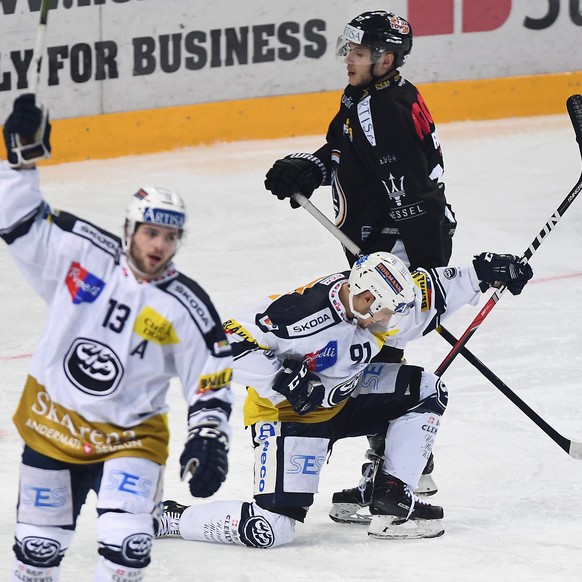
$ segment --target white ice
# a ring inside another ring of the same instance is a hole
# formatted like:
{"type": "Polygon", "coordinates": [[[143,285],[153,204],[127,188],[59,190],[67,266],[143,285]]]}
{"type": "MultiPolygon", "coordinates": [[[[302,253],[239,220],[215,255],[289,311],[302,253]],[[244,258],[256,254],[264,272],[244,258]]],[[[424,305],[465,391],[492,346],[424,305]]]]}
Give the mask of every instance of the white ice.
{"type": "MultiPolygon", "coordinates": [[[[435,448],[438,494],[431,499],[445,507],[446,534],[440,539],[409,541],[382,541],[368,538],[365,527],[334,524],[327,515],[332,491],[356,485],[367,443],[364,438],[339,442],[323,471],[318,495],[305,523],[297,526],[296,540],[288,547],[263,551],[173,539],[157,540],[146,579],[183,582],[280,580],[433,582],[538,581],[578,582],[582,576],[582,461],[573,459],[477,371],[459,356],[444,375],[451,398],[435,448]]],[[[184,193],[190,216],[189,236],[176,262],[208,290],[224,319],[263,294],[286,291],[326,273],[347,268],[338,242],[303,209],[293,210],[264,191],[263,176],[274,160],[293,151],[313,151],[322,144],[320,136],[282,140],[213,145],[154,155],[42,167],[41,177],[46,197],[52,203],[120,233],[127,198],[141,185],[169,185],[184,193]]],[[[441,125],[440,136],[445,156],[447,192],[459,219],[452,264],[464,264],[482,250],[522,254],[577,181],[580,171],[580,154],[567,113],[550,117],[441,125]]],[[[466,346],[530,406],[566,438],[582,440],[582,200],[576,200],[530,261],[536,276],[519,298],[506,293],[466,346]]],[[[0,572],[5,580],[11,561],[21,440],[10,422],[44,318],[44,305],[29,288],[2,245],[0,249],[0,434],[0,572]]],[[[237,389],[229,477],[214,499],[251,499],[253,451],[241,420],[243,389],[237,389]]],[[[94,497],[90,497],[81,515],[76,537],[63,564],[61,582],[90,581],[96,558],[94,497]]],[[[176,385],[170,395],[172,435],[170,460],[166,472],[165,497],[192,503],[186,484],[179,481],[177,461],[185,435],[185,408],[176,385]]],[[[448,352],[450,346],[435,333],[408,347],[408,359],[433,371],[448,352]]],[[[446,325],[458,338],[479,311],[467,306],[446,325]]],[[[325,187],[311,200],[330,216],[330,194],[325,187]]]]}

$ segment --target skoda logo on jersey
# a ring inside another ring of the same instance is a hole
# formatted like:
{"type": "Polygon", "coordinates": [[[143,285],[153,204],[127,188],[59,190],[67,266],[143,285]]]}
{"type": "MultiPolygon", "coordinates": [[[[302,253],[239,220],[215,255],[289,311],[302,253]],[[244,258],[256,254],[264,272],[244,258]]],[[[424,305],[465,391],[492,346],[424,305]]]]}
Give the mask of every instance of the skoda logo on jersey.
{"type": "Polygon", "coordinates": [[[305,355],[304,359],[304,363],[308,369],[314,372],[320,372],[336,364],[338,357],[338,352],[337,341],[332,340],[321,349],[305,355]]]}
{"type": "Polygon", "coordinates": [[[184,213],[163,209],[146,207],[143,213],[143,222],[156,224],[174,228],[182,228],[185,221],[185,217],[184,213]]]}
{"type": "Polygon", "coordinates": [[[64,370],[70,382],[83,392],[95,396],[105,396],[115,392],[124,374],[124,369],[118,356],[107,346],[95,340],[84,338],[77,338],[73,342],[65,357],[64,364],[64,370]]]}
{"type": "Polygon", "coordinates": [[[296,322],[292,326],[287,326],[287,330],[289,337],[298,337],[311,335],[334,324],[334,321],[331,310],[327,307],[296,322]]]}

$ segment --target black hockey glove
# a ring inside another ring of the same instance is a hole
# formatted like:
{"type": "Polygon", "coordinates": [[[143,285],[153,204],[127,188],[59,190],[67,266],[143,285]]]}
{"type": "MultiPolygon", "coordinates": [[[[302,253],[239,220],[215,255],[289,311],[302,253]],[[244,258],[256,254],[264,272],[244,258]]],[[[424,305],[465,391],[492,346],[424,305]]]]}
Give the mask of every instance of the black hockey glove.
{"type": "Polygon", "coordinates": [[[286,359],[283,363],[284,369],[277,374],[273,386],[273,390],[285,396],[297,414],[303,415],[311,411],[320,406],[323,401],[325,394],[325,389],[318,376],[313,372],[309,371],[303,363],[299,361],[291,359],[286,359]]]}
{"type": "Polygon", "coordinates": [[[276,161],[271,169],[266,173],[265,188],[281,200],[289,197],[292,208],[298,208],[299,204],[291,196],[298,192],[309,198],[315,189],[324,183],[327,175],[325,165],[315,155],[304,153],[294,153],[276,161]]]}
{"type": "Polygon", "coordinates": [[[226,478],[228,470],[228,459],[227,454],[229,447],[227,435],[212,425],[198,425],[191,429],[183,452],[180,458],[180,476],[183,481],[190,475],[189,484],[190,491],[193,496],[204,498],[209,497],[217,491],[226,478]]]}
{"type": "Polygon", "coordinates": [[[50,157],[51,148],[50,143],[50,135],[51,127],[47,110],[43,105],[37,106],[35,102],[35,95],[31,93],[20,95],[14,102],[13,109],[6,121],[3,130],[4,138],[7,150],[8,163],[13,167],[18,167],[36,160],[50,157]]]}
{"type": "Polygon", "coordinates": [[[480,285],[481,291],[485,292],[490,287],[498,287],[505,285],[513,295],[519,295],[528,281],[532,278],[533,274],[532,268],[529,264],[520,262],[520,258],[514,255],[506,254],[498,254],[485,252],[474,257],[473,264],[477,275],[481,283],[480,285]]]}

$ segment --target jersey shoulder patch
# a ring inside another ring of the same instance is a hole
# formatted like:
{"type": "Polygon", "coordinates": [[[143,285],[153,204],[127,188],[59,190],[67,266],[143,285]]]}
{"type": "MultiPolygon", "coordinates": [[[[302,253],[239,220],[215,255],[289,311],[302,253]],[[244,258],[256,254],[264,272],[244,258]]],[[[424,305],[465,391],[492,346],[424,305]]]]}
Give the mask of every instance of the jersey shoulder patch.
{"type": "Polygon", "coordinates": [[[414,282],[421,292],[421,311],[425,311],[429,310],[431,306],[432,296],[432,282],[430,278],[426,272],[422,270],[416,270],[411,274],[414,282]]]}
{"type": "Polygon", "coordinates": [[[172,296],[181,303],[190,317],[205,339],[207,345],[212,353],[217,356],[231,355],[230,347],[217,312],[209,296],[198,283],[180,272],[174,279],[159,286],[159,288],[172,296]]]}
{"type": "Polygon", "coordinates": [[[74,215],[64,211],[56,210],[51,210],[47,217],[47,219],[63,231],[66,231],[86,239],[95,246],[106,252],[114,257],[118,256],[121,250],[121,238],[101,228],[74,215]]]}
{"type": "Polygon", "coordinates": [[[270,332],[282,338],[288,339],[313,335],[336,324],[342,320],[340,313],[340,304],[338,293],[340,287],[345,278],[342,274],[337,274],[319,280],[315,283],[279,297],[273,301],[265,311],[256,315],[255,323],[265,332],[270,332]]]}

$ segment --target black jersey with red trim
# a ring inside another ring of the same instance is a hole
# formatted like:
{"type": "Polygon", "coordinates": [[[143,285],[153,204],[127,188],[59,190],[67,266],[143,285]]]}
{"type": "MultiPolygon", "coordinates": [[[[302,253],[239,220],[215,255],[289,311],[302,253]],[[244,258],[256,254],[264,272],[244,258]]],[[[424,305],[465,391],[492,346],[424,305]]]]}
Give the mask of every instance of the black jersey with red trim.
{"type": "Polygon", "coordinates": [[[443,155],[434,121],[418,89],[398,74],[389,79],[373,84],[364,89],[348,86],[342,96],[340,110],[331,122],[327,135],[327,143],[314,154],[326,164],[332,187],[336,224],[366,253],[380,250],[391,251],[396,240],[402,240],[412,268],[420,267],[429,268],[446,265],[451,253],[452,213],[447,208],[443,184],[439,181],[444,171],[443,155]]]}

